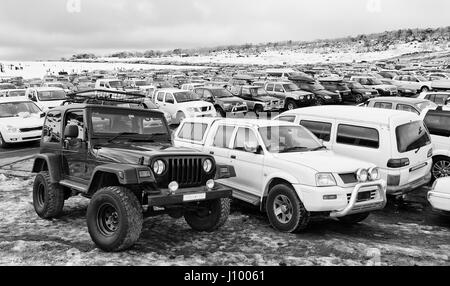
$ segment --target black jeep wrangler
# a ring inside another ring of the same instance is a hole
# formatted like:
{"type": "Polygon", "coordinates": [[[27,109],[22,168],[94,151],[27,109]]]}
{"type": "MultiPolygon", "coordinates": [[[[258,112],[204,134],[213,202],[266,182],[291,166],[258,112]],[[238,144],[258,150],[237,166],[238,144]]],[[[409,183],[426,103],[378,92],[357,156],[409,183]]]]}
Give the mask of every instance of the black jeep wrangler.
{"type": "Polygon", "coordinates": [[[61,215],[65,200],[80,194],[91,199],[87,212],[87,226],[92,239],[99,248],[106,251],[121,251],[130,247],[139,239],[144,217],[167,214],[174,218],[184,217],[187,223],[194,229],[200,231],[214,231],[225,223],[229,214],[231,191],[215,183],[216,179],[235,177],[234,167],[216,164],[212,156],[189,149],[173,148],[171,141],[171,133],[163,113],[158,110],[102,105],[97,102],[72,103],[52,109],[47,113],[42,135],[40,154],[36,157],[32,171],[37,174],[33,187],[33,202],[35,210],[39,216],[45,219],[51,219],[61,215]]]}

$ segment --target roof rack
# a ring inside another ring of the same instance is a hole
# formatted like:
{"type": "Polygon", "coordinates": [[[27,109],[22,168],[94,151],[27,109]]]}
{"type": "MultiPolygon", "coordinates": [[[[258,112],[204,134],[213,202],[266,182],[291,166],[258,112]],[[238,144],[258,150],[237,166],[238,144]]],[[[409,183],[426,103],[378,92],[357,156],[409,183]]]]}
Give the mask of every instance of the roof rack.
{"type": "Polygon", "coordinates": [[[142,104],[147,97],[143,94],[121,91],[101,89],[91,89],[93,90],[88,90],[77,92],[67,94],[68,99],[62,104],[64,105],[67,103],[89,103],[93,104],[116,103],[121,103],[142,104]]]}

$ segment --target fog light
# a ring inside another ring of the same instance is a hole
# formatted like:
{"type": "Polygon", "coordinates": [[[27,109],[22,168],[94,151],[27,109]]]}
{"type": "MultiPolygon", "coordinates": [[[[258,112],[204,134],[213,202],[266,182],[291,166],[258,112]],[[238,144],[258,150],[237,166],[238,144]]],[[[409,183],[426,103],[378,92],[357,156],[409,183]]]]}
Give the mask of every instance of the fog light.
{"type": "Polygon", "coordinates": [[[174,182],[171,182],[168,186],[170,193],[173,194],[178,190],[179,186],[177,182],[176,181],[172,181],[174,182]]]}
{"type": "Polygon", "coordinates": [[[206,185],[208,189],[213,189],[215,185],[215,184],[214,180],[211,179],[207,181],[206,185]]]}
{"type": "Polygon", "coordinates": [[[333,200],[337,199],[337,195],[324,195],[323,198],[323,200],[333,200]]]}

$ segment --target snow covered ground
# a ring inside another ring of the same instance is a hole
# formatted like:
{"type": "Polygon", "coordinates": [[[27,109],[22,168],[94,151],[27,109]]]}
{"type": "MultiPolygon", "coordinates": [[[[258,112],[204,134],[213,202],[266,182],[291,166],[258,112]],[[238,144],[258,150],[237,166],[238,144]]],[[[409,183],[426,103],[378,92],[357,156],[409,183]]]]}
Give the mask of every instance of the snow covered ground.
{"type": "Polygon", "coordinates": [[[88,233],[85,220],[86,210],[89,201],[80,197],[72,198],[66,202],[63,217],[48,221],[39,218],[34,212],[31,193],[33,180],[31,176],[19,178],[0,173],[0,259],[0,265],[186,265],[190,266],[205,265],[229,265],[233,266],[250,265],[450,265],[450,219],[429,213],[429,209],[419,204],[413,204],[401,207],[390,205],[383,211],[372,214],[367,221],[355,226],[344,226],[333,220],[317,221],[306,231],[296,234],[283,234],[272,229],[266,217],[257,210],[241,203],[233,203],[232,214],[224,227],[214,233],[200,233],[192,231],[183,219],[175,220],[166,216],[151,218],[145,222],[141,238],[132,249],[121,253],[105,253],[95,248],[88,233]]]}

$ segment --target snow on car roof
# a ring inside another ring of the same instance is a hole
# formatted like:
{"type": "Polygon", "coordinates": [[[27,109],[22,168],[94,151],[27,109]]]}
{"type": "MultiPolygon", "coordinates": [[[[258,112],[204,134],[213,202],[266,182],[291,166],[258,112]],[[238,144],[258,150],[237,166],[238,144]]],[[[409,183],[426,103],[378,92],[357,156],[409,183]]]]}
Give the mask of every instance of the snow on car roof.
{"type": "Polygon", "coordinates": [[[319,118],[329,118],[343,120],[380,124],[388,125],[390,121],[394,119],[399,120],[418,120],[419,116],[413,113],[396,110],[351,106],[331,106],[321,106],[307,107],[293,110],[282,113],[281,115],[306,115],[319,118]]]}

